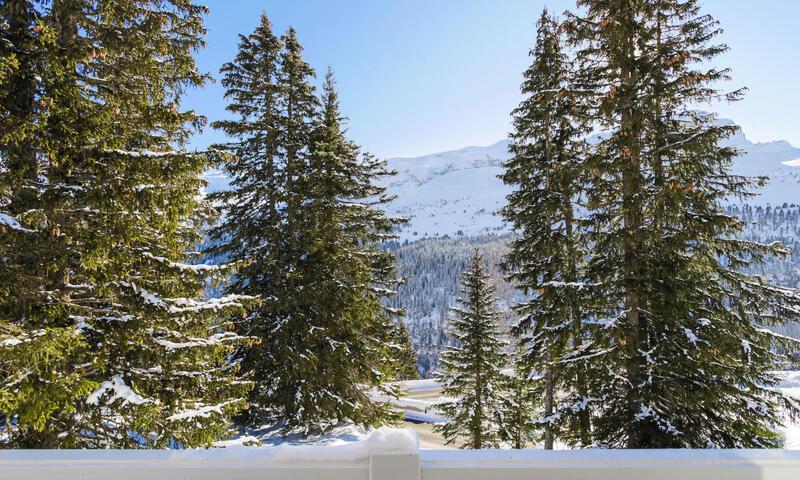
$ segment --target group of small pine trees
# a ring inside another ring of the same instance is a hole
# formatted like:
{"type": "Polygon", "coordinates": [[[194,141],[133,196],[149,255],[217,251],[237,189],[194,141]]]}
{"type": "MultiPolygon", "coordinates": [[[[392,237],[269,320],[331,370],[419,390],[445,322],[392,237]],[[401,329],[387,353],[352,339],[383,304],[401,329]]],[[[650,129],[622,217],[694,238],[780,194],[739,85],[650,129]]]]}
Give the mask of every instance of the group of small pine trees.
{"type": "Polygon", "coordinates": [[[458,346],[444,355],[443,390],[451,398],[440,409],[455,422],[438,428],[452,442],[461,441],[466,448],[490,447],[501,441],[520,447],[540,439],[551,449],[556,441],[570,447],[671,448],[757,448],[781,446],[782,440],[776,429],[785,414],[794,419],[800,412],[797,403],[774,388],[778,371],[798,349],[798,341],[771,331],[800,317],[800,295],[796,290],[772,285],[751,272],[768,257],[788,255],[786,246],[741,240],[744,223],[724,210],[724,199],[745,199],[765,180],[734,176],[730,168],[737,151],[723,143],[738,127],[717,122],[714,115],[695,111],[696,105],[719,99],[735,101],[743,92],[721,93],[716,84],[728,78],[728,70],[703,66],[728,48],[713,41],[720,31],[716,20],[700,12],[697,0],[579,0],[580,13],[567,12],[562,22],[542,12],[532,64],[524,74],[523,101],[513,113],[512,155],[501,179],[515,188],[502,212],[517,232],[503,266],[512,282],[529,298],[515,307],[518,320],[510,333],[516,344],[513,361],[502,359],[489,287],[478,256],[464,279],[466,289],[452,326],[458,346]]]}
{"type": "Polygon", "coordinates": [[[346,138],[332,75],[327,76],[320,99],[310,82],[315,73],[303,60],[294,31],[275,39],[266,17],[253,35],[242,37],[239,55],[223,69],[230,111],[239,118],[218,124],[234,141],[208,151],[185,151],[185,144],[205,119],[179,105],[185,89],[201,87],[209,78],[197,70],[193,55],[203,44],[205,8],[188,1],[10,0],[0,3],[0,325],[0,448],[155,448],[208,445],[230,433],[233,418],[245,425],[281,421],[285,431],[319,429],[345,418],[367,426],[393,419],[394,412],[370,399],[369,390],[383,388],[388,379],[415,377],[415,359],[406,333],[381,302],[397,282],[391,255],[377,248],[397,223],[377,208],[389,200],[374,179],[390,172],[346,138]],[[222,167],[234,177],[234,191],[207,198],[200,195],[203,173],[213,166],[222,167]],[[210,253],[227,257],[229,264],[205,265],[200,246],[221,202],[224,219],[211,234],[217,240],[210,253]],[[207,283],[230,279],[224,297],[205,299],[207,283]]]}

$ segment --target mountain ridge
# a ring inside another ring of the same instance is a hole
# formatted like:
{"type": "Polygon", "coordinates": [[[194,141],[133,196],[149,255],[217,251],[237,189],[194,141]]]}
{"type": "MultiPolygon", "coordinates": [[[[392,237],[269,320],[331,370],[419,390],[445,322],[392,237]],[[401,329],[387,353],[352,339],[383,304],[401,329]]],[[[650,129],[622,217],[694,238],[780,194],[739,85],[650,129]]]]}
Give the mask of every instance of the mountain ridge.
{"type": "MultiPolygon", "coordinates": [[[[497,177],[503,173],[502,163],[510,157],[508,150],[509,140],[503,139],[488,146],[472,146],[415,157],[396,157],[387,160],[388,166],[399,174],[385,180],[388,192],[397,197],[387,208],[389,214],[408,218],[408,223],[397,232],[401,241],[450,236],[510,232],[508,225],[497,215],[511,189],[497,177]]],[[[783,140],[764,142],[751,142],[740,129],[727,143],[741,150],[742,154],[732,164],[733,173],[746,176],[767,175],[771,180],[748,203],[765,206],[800,203],[800,149],[783,140]]],[[[228,188],[229,179],[221,172],[207,172],[208,192],[228,188]]],[[[732,122],[720,118],[720,122],[732,122]]]]}

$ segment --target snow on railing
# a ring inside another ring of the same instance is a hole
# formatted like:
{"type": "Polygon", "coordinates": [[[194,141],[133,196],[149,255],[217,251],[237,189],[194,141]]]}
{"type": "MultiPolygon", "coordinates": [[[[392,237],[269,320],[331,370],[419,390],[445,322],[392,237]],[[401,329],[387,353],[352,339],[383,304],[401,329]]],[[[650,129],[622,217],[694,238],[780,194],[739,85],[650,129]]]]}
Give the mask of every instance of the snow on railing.
{"type": "Polygon", "coordinates": [[[364,441],[335,446],[303,446],[239,447],[191,450],[0,450],[0,479],[27,480],[182,480],[459,480],[580,480],[795,480],[800,479],[800,451],[778,450],[596,450],[564,451],[516,450],[449,451],[420,449],[414,431],[380,428],[364,441]]]}

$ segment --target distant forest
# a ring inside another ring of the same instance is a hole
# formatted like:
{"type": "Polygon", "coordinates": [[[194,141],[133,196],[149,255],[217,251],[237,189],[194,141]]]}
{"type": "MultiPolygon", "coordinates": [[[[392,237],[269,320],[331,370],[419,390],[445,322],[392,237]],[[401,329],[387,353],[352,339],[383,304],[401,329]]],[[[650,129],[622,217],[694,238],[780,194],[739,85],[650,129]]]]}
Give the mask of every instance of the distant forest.
{"type": "MultiPolygon", "coordinates": [[[[404,319],[419,357],[419,364],[422,376],[429,376],[437,368],[439,354],[451,341],[447,333],[448,310],[454,303],[459,286],[459,275],[464,271],[475,248],[479,248],[487,263],[489,274],[497,288],[498,304],[503,311],[504,324],[510,325],[514,317],[509,307],[521,299],[520,294],[504,278],[499,265],[507,251],[506,244],[513,234],[488,234],[476,236],[462,236],[431,238],[410,242],[390,242],[387,247],[396,254],[399,271],[405,279],[396,296],[389,298],[390,306],[405,309],[404,319]]],[[[800,205],[785,204],[779,207],[746,205],[727,207],[727,213],[750,222],[745,235],[746,239],[764,243],[783,242],[794,254],[785,258],[774,258],[754,272],[765,276],[774,284],[800,288],[800,205]]],[[[774,328],[781,333],[800,338],[800,324],[795,323],[774,328]]]]}

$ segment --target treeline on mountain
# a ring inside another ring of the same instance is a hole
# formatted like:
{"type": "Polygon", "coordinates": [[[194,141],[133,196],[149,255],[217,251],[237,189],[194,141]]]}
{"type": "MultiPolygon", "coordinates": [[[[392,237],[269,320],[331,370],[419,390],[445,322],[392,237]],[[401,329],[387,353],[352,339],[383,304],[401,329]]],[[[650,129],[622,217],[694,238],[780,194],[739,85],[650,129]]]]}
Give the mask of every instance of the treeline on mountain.
{"type": "MultiPolygon", "coordinates": [[[[454,306],[460,286],[460,275],[466,270],[475,248],[482,252],[491,283],[496,286],[497,305],[501,313],[501,325],[510,328],[516,318],[510,308],[515,304],[524,301],[525,296],[506,280],[500,266],[514,233],[498,235],[492,234],[433,238],[409,242],[388,242],[387,247],[396,255],[398,271],[406,281],[398,288],[398,294],[388,300],[391,306],[403,306],[405,313],[404,318],[418,356],[421,375],[431,377],[438,367],[441,352],[455,343],[448,333],[447,321],[449,309],[454,306]]],[[[726,214],[733,215],[746,223],[741,239],[762,243],[781,242],[793,252],[800,251],[800,206],[789,204],[774,207],[744,204],[724,207],[726,214]]],[[[762,264],[752,266],[751,272],[763,275],[771,284],[800,289],[800,260],[794,255],[768,258],[762,264]]],[[[768,327],[779,333],[800,339],[800,322],[768,327]]]]}
{"type": "Polygon", "coordinates": [[[769,278],[774,270],[788,273],[789,247],[771,239],[796,234],[797,208],[725,210],[723,204],[746,201],[766,179],[732,176],[730,166],[737,152],[723,141],[738,129],[692,109],[699,103],[740,99],[742,92],[718,90],[730,72],[709,66],[728,47],[715,43],[720,27],[691,0],[578,0],[578,12],[540,16],[531,66],[524,73],[522,103],[512,113],[511,154],[501,179],[514,189],[502,211],[515,236],[433,240],[402,245],[390,243],[401,220],[385,215],[387,163],[363,151],[347,134],[331,70],[318,82],[293,28],[276,35],[266,14],[252,33],[240,36],[238,52],[220,71],[230,118],[213,123],[228,140],[205,151],[186,151],[187,142],[206,120],[180,105],[183,93],[210,80],[197,69],[193,55],[203,46],[205,8],[186,0],[8,0],[0,5],[0,441],[7,448],[157,448],[209,446],[239,430],[277,426],[282,434],[319,432],[346,421],[369,427],[397,422],[401,413],[375,399],[399,394],[396,380],[415,378],[419,370],[407,329],[416,341],[425,375],[435,369],[447,396],[439,407],[451,420],[436,430],[465,448],[545,446],[652,448],[675,447],[778,447],[777,425],[800,414],[797,404],[775,388],[780,371],[796,359],[797,341],[774,332],[789,329],[800,314],[800,299],[794,279],[769,278]],[[201,174],[212,166],[231,176],[232,189],[203,197],[201,174]],[[590,144],[586,135],[599,128],[610,133],[590,144]],[[399,319],[419,315],[406,329],[399,319]]]}

